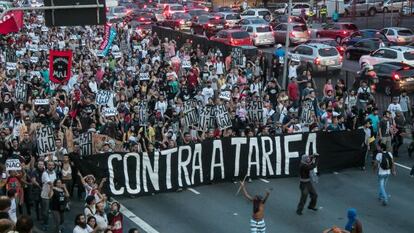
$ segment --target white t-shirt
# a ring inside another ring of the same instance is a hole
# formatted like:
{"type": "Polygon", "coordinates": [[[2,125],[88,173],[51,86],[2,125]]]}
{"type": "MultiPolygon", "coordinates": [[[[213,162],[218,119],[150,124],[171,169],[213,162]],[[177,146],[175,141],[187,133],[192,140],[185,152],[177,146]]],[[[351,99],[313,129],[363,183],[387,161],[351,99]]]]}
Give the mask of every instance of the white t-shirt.
{"type": "Polygon", "coordinates": [[[15,224],[17,221],[17,216],[16,212],[17,208],[16,204],[16,200],[14,197],[11,201],[11,205],[9,210],[8,213],[10,217],[10,218],[15,224]]]}
{"type": "Polygon", "coordinates": [[[100,214],[95,214],[94,216],[96,219],[96,223],[98,228],[98,232],[102,232],[106,229],[108,228],[108,220],[106,215],[105,213],[102,217],[100,214]]]}
{"type": "MultiPolygon", "coordinates": [[[[382,152],[381,153],[377,153],[376,158],[376,160],[378,164],[378,175],[387,175],[391,174],[391,169],[387,169],[387,170],[382,169],[380,165],[382,158],[383,155],[382,152]]],[[[388,152],[387,152],[392,159],[393,157],[392,153],[388,152]]]]}
{"type": "Polygon", "coordinates": [[[47,170],[43,172],[42,177],[42,185],[41,198],[46,199],[50,199],[49,194],[50,186],[48,185],[48,181],[49,182],[53,183],[57,178],[55,171],[52,171],[50,174],[47,170]]]}
{"type": "Polygon", "coordinates": [[[81,227],[77,225],[73,230],[73,233],[91,233],[93,230],[88,224],[86,228],[81,228],[81,227]]]}
{"type": "Polygon", "coordinates": [[[402,113],[402,109],[399,103],[396,104],[392,103],[389,105],[387,110],[390,112],[391,112],[393,119],[395,116],[397,111],[401,111],[402,113]]]}

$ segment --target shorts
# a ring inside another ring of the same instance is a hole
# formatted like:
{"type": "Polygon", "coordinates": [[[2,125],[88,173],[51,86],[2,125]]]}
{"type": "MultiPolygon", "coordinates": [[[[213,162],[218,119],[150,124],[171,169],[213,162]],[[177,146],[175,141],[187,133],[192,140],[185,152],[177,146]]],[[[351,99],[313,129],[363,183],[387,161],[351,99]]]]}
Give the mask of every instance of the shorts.
{"type": "Polygon", "coordinates": [[[266,227],[264,219],[257,221],[253,219],[250,220],[250,225],[251,233],[265,233],[266,231],[266,227]]]}

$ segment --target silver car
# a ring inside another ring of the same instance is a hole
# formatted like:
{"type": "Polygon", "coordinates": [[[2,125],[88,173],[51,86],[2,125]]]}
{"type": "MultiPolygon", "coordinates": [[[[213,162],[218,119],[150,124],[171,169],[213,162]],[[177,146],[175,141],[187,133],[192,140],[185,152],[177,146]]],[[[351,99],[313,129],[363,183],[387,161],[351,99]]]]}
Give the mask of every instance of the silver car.
{"type": "Polygon", "coordinates": [[[252,39],[253,43],[255,46],[266,45],[274,45],[275,41],[274,35],[273,31],[269,25],[250,25],[248,26],[242,26],[241,29],[247,31],[252,39]]]}
{"type": "Polygon", "coordinates": [[[226,26],[230,28],[232,28],[236,26],[239,22],[241,19],[240,14],[233,12],[220,12],[215,15],[217,15],[221,17],[223,17],[226,22],[226,26]]]}
{"type": "Polygon", "coordinates": [[[414,35],[413,31],[407,28],[397,27],[388,27],[390,28],[385,28],[380,32],[382,33],[386,36],[389,41],[393,42],[398,45],[403,45],[408,44],[414,41],[414,35]]]}
{"type": "Polygon", "coordinates": [[[345,15],[351,15],[353,10],[353,1],[356,1],[355,10],[356,15],[366,16],[364,15],[372,16],[379,12],[382,12],[383,0],[351,0],[350,2],[345,5],[345,15]]]}
{"type": "MultiPolygon", "coordinates": [[[[308,30],[307,25],[303,24],[292,23],[290,24],[292,28],[290,29],[289,38],[291,44],[298,44],[306,42],[310,37],[310,33],[308,30]]],[[[286,39],[286,35],[289,23],[281,23],[274,28],[275,42],[280,43],[285,43],[286,39]]]]}
{"type": "Polygon", "coordinates": [[[339,53],[335,47],[324,44],[314,43],[308,44],[303,44],[296,47],[288,54],[290,57],[294,56],[299,58],[300,62],[308,68],[312,72],[325,71],[326,69],[331,70],[339,71],[342,67],[342,57],[339,53]]]}
{"type": "Polygon", "coordinates": [[[409,6],[409,1],[407,0],[385,0],[383,6],[383,12],[387,12],[385,13],[399,11],[401,8],[402,10],[404,6],[409,6]]]}

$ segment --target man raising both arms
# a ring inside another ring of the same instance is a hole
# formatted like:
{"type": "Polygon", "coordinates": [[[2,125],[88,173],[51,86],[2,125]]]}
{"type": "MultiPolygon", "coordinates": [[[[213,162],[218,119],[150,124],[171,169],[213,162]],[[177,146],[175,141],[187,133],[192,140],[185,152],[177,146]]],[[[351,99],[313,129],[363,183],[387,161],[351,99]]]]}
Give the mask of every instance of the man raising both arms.
{"type": "Polygon", "coordinates": [[[266,231],[266,227],[264,219],[264,206],[266,201],[270,194],[269,191],[266,191],[265,197],[259,196],[261,195],[256,195],[253,197],[248,193],[244,185],[244,182],[242,182],[241,185],[244,195],[249,201],[253,202],[253,213],[252,218],[250,221],[250,225],[251,233],[265,233],[266,231]]]}

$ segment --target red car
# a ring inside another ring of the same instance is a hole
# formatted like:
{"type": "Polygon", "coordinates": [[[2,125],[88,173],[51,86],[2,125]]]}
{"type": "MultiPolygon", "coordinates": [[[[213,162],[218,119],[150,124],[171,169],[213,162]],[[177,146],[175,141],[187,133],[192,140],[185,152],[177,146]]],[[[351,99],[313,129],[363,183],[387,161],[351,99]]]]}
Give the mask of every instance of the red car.
{"type": "Polygon", "coordinates": [[[173,29],[177,31],[189,31],[192,23],[191,21],[192,17],[189,14],[185,13],[175,13],[170,17],[165,20],[166,21],[161,22],[161,26],[168,27],[173,29]]]}
{"type": "Polygon", "coordinates": [[[329,23],[323,26],[322,29],[318,29],[316,33],[316,37],[321,38],[325,37],[334,39],[339,43],[341,42],[343,38],[347,37],[353,33],[353,32],[358,31],[358,29],[356,25],[352,23],[342,22],[337,22],[335,23],[329,23]]]}
{"type": "Polygon", "coordinates": [[[191,26],[191,33],[194,34],[201,34],[205,36],[210,37],[214,35],[219,31],[224,29],[225,25],[225,21],[222,17],[209,15],[201,15],[194,19],[191,26]]]}
{"type": "Polygon", "coordinates": [[[220,42],[230,46],[253,46],[253,43],[251,38],[249,34],[245,31],[237,29],[232,29],[228,30],[223,30],[219,31],[216,35],[210,38],[210,40],[220,42]]]}
{"type": "Polygon", "coordinates": [[[316,43],[323,44],[331,46],[336,48],[340,54],[342,56],[343,56],[345,49],[345,48],[338,43],[337,42],[335,39],[329,38],[314,38],[316,39],[311,39],[304,43],[307,43],[305,44],[316,43]]]}

